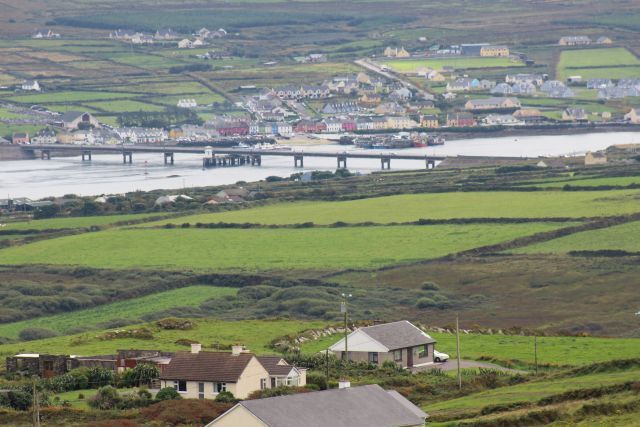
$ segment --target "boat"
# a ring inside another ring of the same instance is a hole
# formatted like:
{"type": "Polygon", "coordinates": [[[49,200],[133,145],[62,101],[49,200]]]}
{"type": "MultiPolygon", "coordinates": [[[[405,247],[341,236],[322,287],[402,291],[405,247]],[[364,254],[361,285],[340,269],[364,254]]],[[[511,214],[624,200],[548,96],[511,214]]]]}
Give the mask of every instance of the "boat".
{"type": "Polygon", "coordinates": [[[444,137],[440,135],[432,135],[427,138],[427,145],[429,146],[433,146],[444,145],[445,143],[445,137],[444,137]]]}

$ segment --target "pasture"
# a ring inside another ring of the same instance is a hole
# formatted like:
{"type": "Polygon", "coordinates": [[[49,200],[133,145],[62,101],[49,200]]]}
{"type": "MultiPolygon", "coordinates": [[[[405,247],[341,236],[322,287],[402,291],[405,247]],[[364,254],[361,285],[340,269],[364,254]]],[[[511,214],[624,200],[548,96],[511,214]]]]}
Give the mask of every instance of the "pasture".
{"type": "Polygon", "coordinates": [[[309,222],[317,224],[330,224],[340,221],[348,223],[360,223],[368,221],[379,223],[404,222],[415,221],[419,219],[484,218],[536,218],[565,217],[574,218],[608,216],[640,212],[640,190],[622,190],[603,193],[594,191],[574,192],[547,191],[533,192],[466,192],[411,194],[335,202],[309,202],[283,203],[261,207],[217,213],[193,215],[148,224],[155,225],[168,223],[181,224],[187,222],[192,224],[222,222],[235,223],[290,224],[309,222]]]}
{"type": "Polygon", "coordinates": [[[379,59],[379,62],[386,65],[396,71],[402,73],[416,73],[419,68],[426,67],[441,71],[444,66],[451,66],[457,69],[472,69],[517,67],[525,65],[520,62],[509,58],[477,57],[452,57],[450,58],[426,59],[379,59]]]}
{"type": "Polygon", "coordinates": [[[567,253],[573,251],[587,251],[614,250],[630,252],[640,252],[640,222],[637,221],[607,228],[596,230],[586,231],[555,239],[516,250],[514,253],[567,253]]]}
{"type": "Polygon", "coordinates": [[[17,339],[20,331],[26,328],[44,328],[52,330],[60,334],[68,334],[79,328],[91,329],[112,321],[132,321],[129,323],[136,323],[140,317],[169,309],[190,306],[196,306],[209,299],[236,294],[238,289],[208,286],[190,286],[184,288],[176,289],[145,296],[103,305],[93,308],[5,324],[0,324],[0,337],[17,339]]]}
{"type": "Polygon", "coordinates": [[[312,269],[331,270],[349,268],[375,268],[389,265],[436,258],[480,246],[495,244],[540,232],[553,230],[564,225],[549,223],[530,223],[524,224],[405,226],[288,229],[147,229],[117,230],[89,233],[42,241],[23,246],[8,248],[0,251],[0,264],[55,264],[113,268],[136,268],[218,270],[269,270],[312,269]]]}
{"type": "MultiPolygon", "coordinates": [[[[326,323],[321,321],[275,320],[266,319],[258,320],[226,321],[211,319],[193,319],[194,327],[189,330],[168,330],[162,329],[152,324],[140,325],[151,331],[153,335],[153,348],[161,348],[166,351],[188,351],[190,347],[176,343],[179,339],[199,341],[205,350],[227,349],[232,345],[241,344],[258,354],[273,354],[274,350],[270,349],[269,345],[273,339],[286,335],[300,333],[306,330],[325,327],[326,323]]],[[[147,339],[129,338],[104,339],[94,331],[85,333],[68,336],[63,336],[40,340],[0,345],[0,356],[3,360],[7,356],[22,352],[35,352],[53,354],[69,354],[90,355],[115,353],[118,349],[127,348],[148,348],[151,342],[147,339]]],[[[136,328],[123,328],[129,330],[136,328]]]]}
{"type": "Polygon", "coordinates": [[[588,49],[566,50],[561,53],[556,72],[556,78],[563,80],[572,75],[581,75],[583,79],[598,78],[606,78],[615,79],[631,77],[637,77],[640,73],[640,60],[628,50],[625,48],[602,48],[598,49],[588,49]]]}
{"type": "Polygon", "coordinates": [[[125,223],[130,221],[151,220],[165,216],[167,214],[149,213],[143,213],[141,214],[109,215],[76,217],[68,217],[47,219],[15,222],[10,222],[3,224],[2,230],[40,230],[63,229],[70,229],[87,228],[93,226],[101,226],[110,225],[118,223],[125,223]]]}

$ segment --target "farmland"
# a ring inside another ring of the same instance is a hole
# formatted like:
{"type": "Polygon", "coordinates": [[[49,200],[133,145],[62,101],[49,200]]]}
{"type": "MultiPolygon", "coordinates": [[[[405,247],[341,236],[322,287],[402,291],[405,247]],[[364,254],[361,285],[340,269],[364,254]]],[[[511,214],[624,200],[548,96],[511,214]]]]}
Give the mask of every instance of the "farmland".
{"type": "Polygon", "coordinates": [[[639,199],[640,191],[634,190],[608,191],[605,196],[600,192],[582,192],[566,193],[553,191],[528,193],[518,192],[468,192],[401,195],[340,202],[310,202],[288,203],[221,213],[189,216],[148,224],[153,225],[168,223],[211,223],[215,222],[275,224],[292,224],[310,222],[317,224],[330,224],[340,221],[348,223],[360,223],[369,221],[378,223],[407,222],[422,219],[477,218],[541,218],[566,217],[573,218],[607,216],[640,212],[639,199]]]}
{"type": "Polygon", "coordinates": [[[79,265],[108,268],[193,268],[203,270],[250,270],[369,268],[439,257],[478,246],[498,243],[543,231],[554,230],[562,225],[547,223],[453,226],[452,225],[338,228],[327,229],[235,230],[180,229],[122,230],[83,234],[38,242],[25,246],[5,249],[0,252],[0,264],[50,264],[79,265]]]}
{"type": "Polygon", "coordinates": [[[117,223],[126,223],[130,221],[151,220],[155,217],[160,217],[164,215],[160,214],[154,214],[145,213],[141,214],[111,215],[77,217],[75,218],[59,218],[12,222],[4,224],[2,229],[10,231],[30,230],[66,229],[71,228],[85,228],[93,226],[102,226],[117,223]]]}
{"type": "Polygon", "coordinates": [[[446,66],[450,66],[456,69],[470,69],[493,68],[516,67],[522,66],[522,63],[508,58],[474,58],[452,57],[454,58],[436,59],[426,59],[422,60],[414,59],[379,60],[389,67],[401,73],[415,73],[419,68],[426,67],[439,70],[446,66]]]}
{"type": "Polygon", "coordinates": [[[567,253],[573,251],[597,251],[601,250],[620,251],[624,251],[634,253],[640,252],[640,241],[637,234],[640,233],[640,222],[633,222],[626,224],[604,229],[577,233],[573,235],[552,240],[542,243],[529,246],[516,251],[518,253],[567,253]]]}
{"type": "Polygon", "coordinates": [[[209,299],[229,295],[234,295],[237,290],[232,288],[225,288],[206,286],[192,286],[179,289],[167,291],[143,297],[129,299],[125,301],[107,304],[94,308],[57,315],[37,318],[30,320],[6,324],[0,324],[0,336],[5,338],[16,339],[20,331],[26,328],[41,328],[50,329],[64,335],[80,328],[92,329],[101,324],[105,324],[113,321],[134,323],[135,319],[168,309],[197,305],[209,299]]]}
{"type": "Polygon", "coordinates": [[[611,48],[607,49],[591,49],[571,50],[563,51],[560,56],[557,71],[557,78],[564,80],[571,75],[581,75],[583,79],[598,78],[608,78],[613,79],[633,77],[640,75],[640,60],[625,48],[611,48]]]}

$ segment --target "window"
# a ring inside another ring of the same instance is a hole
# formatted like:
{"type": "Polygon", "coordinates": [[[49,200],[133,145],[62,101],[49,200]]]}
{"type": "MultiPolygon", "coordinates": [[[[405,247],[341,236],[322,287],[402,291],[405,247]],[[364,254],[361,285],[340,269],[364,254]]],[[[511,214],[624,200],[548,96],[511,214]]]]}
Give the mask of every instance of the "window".
{"type": "Polygon", "coordinates": [[[175,389],[179,392],[186,392],[187,390],[187,386],[186,381],[174,381],[174,389],[175,389]]]}
{"type": "Polygon", "coordinates": [[[217,393],[227,391],[226,388],[226,383],[216,383],[215,386],[214,392],[217,393]]]}
{"type": "Polygon", "coordinates": [[[369,363],[373,364],[377,364],[378,362],[378,353],[376,352],[370,352],[369,351],[368,356],[369,363]]]}
{"type": "Polygon", "coordinates": [[[418,356],[419,358],[423,358],[427,356],[428,354],[428,346],[426,345],[424,345],[419,347],[419,352],[418,356]]]}
{"type": "Polygon", "coordinates": [[[263,390],[267,388],[267,379],[263,378],[261,378],[260,381],[260,389],[263,390]]]}
{"type": "Polygon", "coordinates": [[[402,351],[401,349],[399,350],[395,350],[393,353],[393,357],[395,362],[401,362],[402,360],[402,351]]]}

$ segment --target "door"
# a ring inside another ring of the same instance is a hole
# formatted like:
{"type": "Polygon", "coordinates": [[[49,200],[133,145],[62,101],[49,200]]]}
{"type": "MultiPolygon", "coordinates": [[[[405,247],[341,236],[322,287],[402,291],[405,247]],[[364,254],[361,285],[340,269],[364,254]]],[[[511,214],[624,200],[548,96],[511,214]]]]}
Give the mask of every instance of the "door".
{"type": "Polygon", "coordinates": [[[413,365],[413,349],[409,348],[407,350],[407,367],[412,367],[413,365]]]}
{"type": "Polygon", "coordinates": [[[205,384],[201,382],[199,383],[198,384],[198,398],[200,399],[204,399],[205,397],[205,384]]]}

